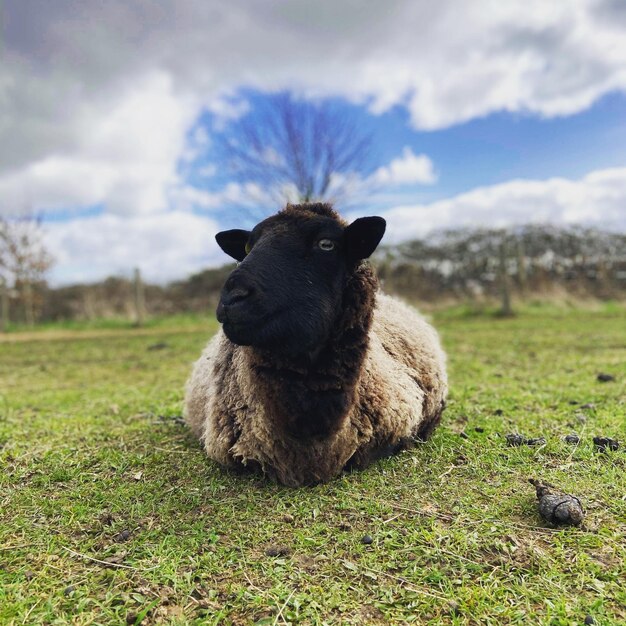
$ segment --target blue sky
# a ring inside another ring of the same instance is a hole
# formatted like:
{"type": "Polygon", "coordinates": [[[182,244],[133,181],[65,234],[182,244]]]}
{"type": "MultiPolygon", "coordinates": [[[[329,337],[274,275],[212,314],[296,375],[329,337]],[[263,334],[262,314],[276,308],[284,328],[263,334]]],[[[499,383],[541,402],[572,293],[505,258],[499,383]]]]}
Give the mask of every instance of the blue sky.
{"type": "Polygon", "coordinates": [[[574,0],[563,4],[538,0],[463,3],[395,0],[385,3],[363,0],[356,12],[352,3],[320,0],[313,11],[305,0],[265,4],[244,0],[221,3],[196,0],[163,0],[156,4],[85,0],[78,4],[25,0],[4,5],[3,63],[0,67],[0,194],[0,214],[10,217],[28,211],[44,216],[45,242],[57,261],[50,277],[52,284],[94,280],[140,267],[148,279],[161,283],[225,261],[213,238],[219,229],[250,224],[250,214],[262,216],[279,208],[274,191],[261,183],[234,179],[215,148],[218,135],[246,115],[255,115],[268,93],[289,92],[299,99],[333,103],[373,136],[370,171],[349,173],[350,191],[337,205],[349,218],[376,213],[388,219],[387,243],[422,236],[441,228],[547,222],[626,230],[626,3],[613,0],[574,0]]]}
{"type": "MultiPolygon", "coordinates": [[[[506,182],[512,179],[580,178],[592,170],[626,166],[626,94],[614,92],[600,98],[587,109],[575,114],[550,118],[528,112],[513,113],[499,112],[443,129],[422,131],[412,128],[407,111],[401,105],[381,114],[374,114],[364,105],[356,105],[345,100],[333,99],[332,103],[358,122],[358,126],[372,136],[371,163],[376,166],[383,166],[398,157],[407,146],[416,154],[426,154],[432,161],[437,173],[437,181],[427,185],[417,183],[386,190],[382,199],[368,203],[368,209],[387,209],[391,198],[426,203],[443,199],[483,186],[506,182]]],[[[219,168],[219,153],[209,147],[191,164],[182,168],[190,184],[216,193],[231,180],[230,173],[219,168]],[[208,178],[201,173],[209,165],[215,166],[216,174],[208,178]]],[[[209,137],[217,132],[228,134],[233,131],[216,115],[205,111],[194,125],[194,130],[204,129],[209,137]]],[[[249,107],[248,115],[253,115],[271,94],[246,90],[232,98],[237,103],[245,102],[249,107]]],[[[210,210],[213,215],[223,214],[227,222],[233,206],[225,205],[222,210],[210,210]]]]}

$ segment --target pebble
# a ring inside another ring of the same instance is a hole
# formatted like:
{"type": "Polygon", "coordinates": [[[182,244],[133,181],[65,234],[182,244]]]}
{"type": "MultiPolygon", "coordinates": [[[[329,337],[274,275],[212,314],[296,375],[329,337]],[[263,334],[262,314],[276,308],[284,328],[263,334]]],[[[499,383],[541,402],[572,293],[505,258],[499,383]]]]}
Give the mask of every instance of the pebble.
{"type": "Polygon", "coordinates": [[[364,535],[361,540],[361,544],[362,543],[366,545],[371,545],[373,542],[373,538],[369,535],[364,535]]]}
{"type": "Polygon", "coordinates": [[[458,602],[454,601],[450,601],[448,604],[450,612],[454,615],[460,615],[461,611],[460,610],[460,605],[458,602]]]}
{"type": "Polygon", "coordinates": [[[269,546],[265,552],[266,556],[274,557],[281,556],[287,556],[292,552],[289,548],[285,546],[269,546]]]}
{"type": "Polygon", "coordinates": [[[130,538],[131,534],[130,530],[125,529],[119,533],[113,538],[115,542],[122,542],[126,541],[130,538]]]}
{"type": "Polygon", "coordinates": [[[615,380],[615,376],[605,373],[599,373],[597,376],[597,380],[600,382],[611,382],[615,380]]]}

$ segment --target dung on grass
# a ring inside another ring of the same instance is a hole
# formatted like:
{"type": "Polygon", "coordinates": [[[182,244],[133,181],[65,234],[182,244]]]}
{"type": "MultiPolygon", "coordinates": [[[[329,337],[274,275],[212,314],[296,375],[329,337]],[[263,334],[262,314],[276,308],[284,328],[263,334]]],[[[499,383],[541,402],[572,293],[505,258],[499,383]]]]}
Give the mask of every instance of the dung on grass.
{"type": "Polygon", "coordinates": [[[530,483],[535,486],[537,498],[539,502],[539,512],[542,518],[549,523],[555,525],[568,525],[579,526],[582,522],[584,518],[584,511],[581,501],[576,497],[559,491],[554,486],[535,479],[529,479],[530,483]]]}

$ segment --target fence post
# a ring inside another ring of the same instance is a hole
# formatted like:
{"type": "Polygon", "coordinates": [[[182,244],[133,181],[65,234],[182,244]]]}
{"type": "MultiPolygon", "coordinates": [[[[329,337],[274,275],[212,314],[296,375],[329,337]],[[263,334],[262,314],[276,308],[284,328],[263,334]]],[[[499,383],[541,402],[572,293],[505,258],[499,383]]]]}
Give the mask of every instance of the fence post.
{"type": "Polygon", "coordinates": [[[144,289],[139,267],[134,269],[134,299],[136,319],[135,320],[136,326],[141,327],[144,322],[145,304],[144,289]]]}
{"type": "Polygon", "coordinates": [[[0,332],[7,332],[9,323],[9,299],[7,283],[5,277],[0,277],[0,332]]]}
{"type": "Polygon", "coordinates": [[[29,279],[26,279],[22,287],[22,291],[24,308],[25,320],[28,327],[33,327],[35,322],[34,309],[34,297],[33,292],[32,285],[29,279]]]}
{"type": "Polygon", "coordinates": [[[527,292],[527,271],[524,245],[520,238],[517,244],[517,270],[520,289],[522,296],[526,298],[527,292]]]}
{"type": "Polygon", "coordinates": [[[499,249],[499,278],[501,294],[501,307],[500,314],[504,316],[511,316],[513,313],[511,305],[510,284],[507,267],[507,255],[506,244],[503,238],[500,244],[499,249]]]}

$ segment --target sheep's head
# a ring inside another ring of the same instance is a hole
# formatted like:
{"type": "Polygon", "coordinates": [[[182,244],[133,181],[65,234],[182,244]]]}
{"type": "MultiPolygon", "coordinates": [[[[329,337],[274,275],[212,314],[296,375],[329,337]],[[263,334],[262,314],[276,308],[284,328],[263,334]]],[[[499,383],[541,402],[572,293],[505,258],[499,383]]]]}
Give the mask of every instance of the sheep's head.
{"type": "Polygon", "coordinates": [[[347,278],[361,260],[369,257],[378,245],[385,231],[385,220],[379,217],[360,218],[348,226],[328,204],[293,205],[259,223],[252,231],[231,230],[218,233],[216,239],[221,248],[240,263],[226,281],[217,310],[217,316],[228,338],[236,344],[252,346],[291,355],[315,352],[326,340],[341,313],[342,297],[347,278]]]}

